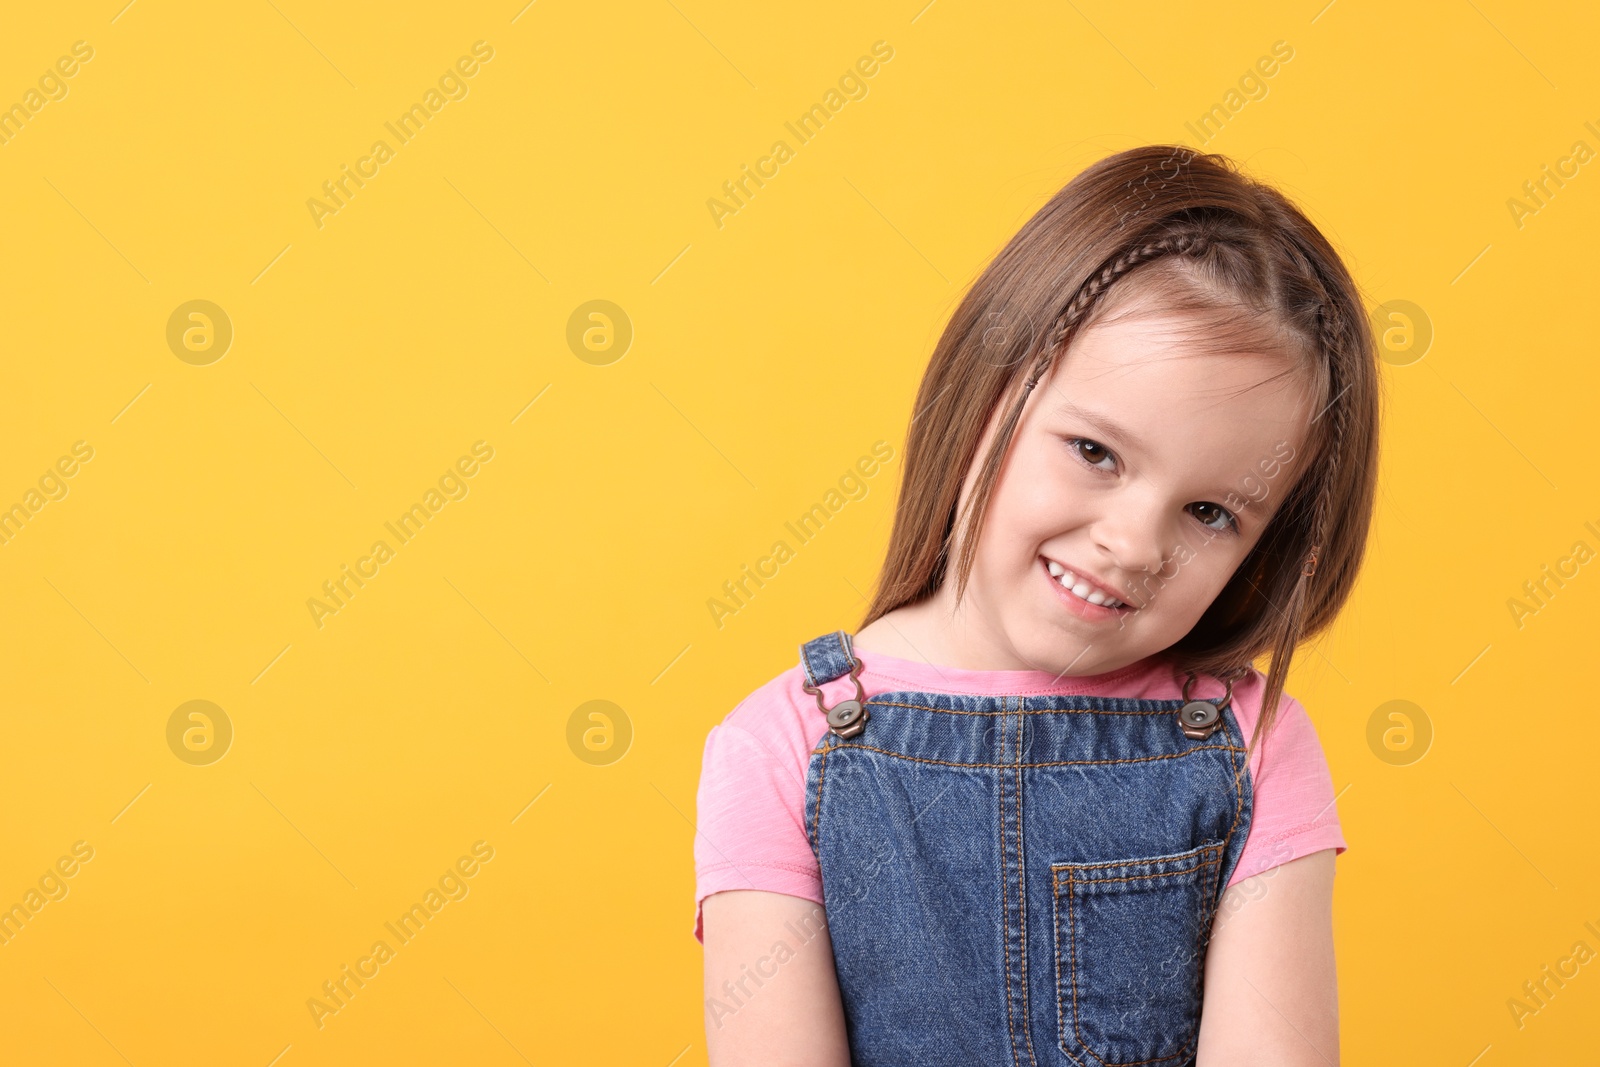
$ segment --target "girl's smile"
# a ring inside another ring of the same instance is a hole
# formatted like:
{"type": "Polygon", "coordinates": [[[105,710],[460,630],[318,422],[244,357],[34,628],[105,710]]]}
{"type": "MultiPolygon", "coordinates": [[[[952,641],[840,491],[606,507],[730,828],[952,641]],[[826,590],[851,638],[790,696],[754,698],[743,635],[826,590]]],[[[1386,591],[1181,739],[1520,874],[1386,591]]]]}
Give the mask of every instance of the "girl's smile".
{"type": "Polygon", "coordinates": [[[1045,568],[1045,575],[1069,609],[1085,618],[1093,620],[1111,620],[1136,609],[1111,596],[1103,583],[1093,580],[1084,572],[1067,568],[1060,563],[1040,556],[1045,568]]]}

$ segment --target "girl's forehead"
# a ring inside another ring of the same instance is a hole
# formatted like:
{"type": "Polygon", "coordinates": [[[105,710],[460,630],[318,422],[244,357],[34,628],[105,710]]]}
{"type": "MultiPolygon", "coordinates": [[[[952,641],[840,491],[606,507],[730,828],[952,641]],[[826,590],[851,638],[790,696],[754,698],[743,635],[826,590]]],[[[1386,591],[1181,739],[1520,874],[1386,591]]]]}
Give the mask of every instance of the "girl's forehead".
{"type": "Polygon", "coordinates": [[[1143,469],[1170,469],[1188,478],[1253,467],[1261,457],[1282,453],[1284,444],[1300,452],[1313,414],[1306,371],[1290,353],[1223,350],[1194,337],[1194,324],[1159,315],[1106,322],[1079,335],[1036,390],[1039,403],[1030,416],[1050,431],[1097,435],[1143,469]]]}
{"type": "Polygon", "coordinates": [[[1075,337],[1067,351],[1053,363],[1046,380],[1047,394],[1064,401],[1068,393],[1126,406],[1175,405],[1252,416],[1280,416],[1280,422],[1293,423],[1310,398],[1308,369],[1295,352],[1259,347],[1238,349],[1194,320],[1180,316],[1150,314],[1097,324],[1075,337]]]}

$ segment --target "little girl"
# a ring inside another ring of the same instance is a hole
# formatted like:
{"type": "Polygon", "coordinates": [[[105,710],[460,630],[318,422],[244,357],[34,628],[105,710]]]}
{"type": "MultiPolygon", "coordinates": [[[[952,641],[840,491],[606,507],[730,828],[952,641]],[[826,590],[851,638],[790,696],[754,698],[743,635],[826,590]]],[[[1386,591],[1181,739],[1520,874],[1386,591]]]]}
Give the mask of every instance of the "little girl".
{"type": "Polygon", "coordinates": [[[933,1064],[1110,1067],[1337,1064],[1338,1042],[1331,906],[1334,855],[1345,850],[1329,770],[1307,712],[1282,690],[1296,644],[1326,629],[1352,593],[1375,497],[1379,391],[1374,340],[1354,282],[1327,239],[1279,192],[1242,176],[1226,158],[1153,145],[1109,156],[1073,179],[1011,239],[966,295],[937,344],[914,405],[888,556],[862,627],[805,640],[796,664],[750,694],[708,736],[698,800],[696,935],[705,942],[708,1049],[716,1064],[933,1064]]]}

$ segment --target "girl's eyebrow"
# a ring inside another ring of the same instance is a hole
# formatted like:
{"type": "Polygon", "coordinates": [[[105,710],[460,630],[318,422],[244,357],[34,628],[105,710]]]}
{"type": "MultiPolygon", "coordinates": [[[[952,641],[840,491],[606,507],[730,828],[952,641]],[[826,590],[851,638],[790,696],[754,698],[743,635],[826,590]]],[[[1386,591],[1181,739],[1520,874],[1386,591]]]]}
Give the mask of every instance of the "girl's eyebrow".
{"type": "Polygon", "coordinates": [[[1079,418],[1118,443],[1130,446],[1137,451],[1148,451],[1138,436],[1106,415],[1080,408],[1067,401],[1059,410],[1064,414],[1079,418]]]}

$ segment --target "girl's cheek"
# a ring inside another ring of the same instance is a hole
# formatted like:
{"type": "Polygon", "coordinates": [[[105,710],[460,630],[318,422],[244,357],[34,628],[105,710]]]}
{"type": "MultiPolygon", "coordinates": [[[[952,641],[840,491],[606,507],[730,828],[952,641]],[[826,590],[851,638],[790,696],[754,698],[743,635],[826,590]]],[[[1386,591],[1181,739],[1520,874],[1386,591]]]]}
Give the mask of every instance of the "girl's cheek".
{"type": "Polygon", "coordinates": [[[1186,527],[1180,535],[1180,541],[1172,550],[1162,571],[1163,575],[1170,575],[1169,585],[1175,580],[1182,596],[1189,596],[1216,583],[1218,570],[1230,565],[1218,550],[1219,546],[1208,538],[1203,532],[1197,532],[1191,527],[1186,527]]]}
{"type": "Polygon", "coordinates": [[[1059,525],[1062,519],[1076,512],[1079,502],[1077,490],[1069,481],[1058,476],[1052,477],[1047,472],[1036,475],[1023,474],[1018,483],[1018,491],[1013,499],[1017,499],[1021,506],[1019,510],[1022,516],[1035,524],[1059,525]]]}

